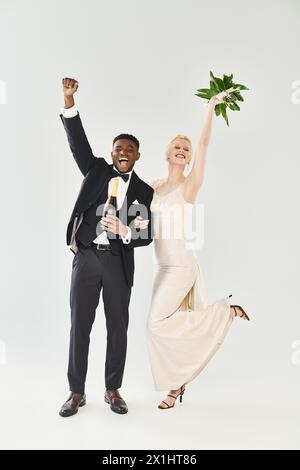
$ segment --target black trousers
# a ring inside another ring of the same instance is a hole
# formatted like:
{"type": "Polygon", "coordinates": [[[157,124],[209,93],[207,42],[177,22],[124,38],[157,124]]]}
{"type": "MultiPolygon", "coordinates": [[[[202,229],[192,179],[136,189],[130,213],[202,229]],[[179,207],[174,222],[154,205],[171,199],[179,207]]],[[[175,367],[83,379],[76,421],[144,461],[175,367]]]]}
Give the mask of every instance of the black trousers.
{"type": "Polygon", "coordinates": [[[104,251],[89,247],[80,247],[73,260],[70,295],[71,321],[68,375],[70,390],[77,393],[85,393],[85,383],[88,365],[88,357],[90,334],[95,317],[95,313],[99,302],[100,292],[102,291],[107,332],[107,343],[105,367],[105,386],[109,389],[117,389],[121,387],[125,363],[127,346],[127,332],[129,316],[128,310],[132,288],[126,282],[121,257],[113,254],[109,251],[104,251]]]}

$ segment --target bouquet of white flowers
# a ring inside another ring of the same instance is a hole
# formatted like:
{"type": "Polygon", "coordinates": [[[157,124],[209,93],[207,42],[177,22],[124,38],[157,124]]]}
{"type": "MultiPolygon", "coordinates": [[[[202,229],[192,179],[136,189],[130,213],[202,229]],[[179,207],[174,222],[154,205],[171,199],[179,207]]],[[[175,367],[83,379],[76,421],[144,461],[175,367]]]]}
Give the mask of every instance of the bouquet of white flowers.
{"type": "Polygon", "coordinates": [[[196,96],[209,100],[214,96],[222,92],[227,92],[227,94],[224,98],[224,102],[220,103],[215,106],[215,112],[217,116],[221,114],[229,127],[229,122],[227,114],[227,107],[233,111],[239,111],[240,108],[236,101],[245,101],[240,92],[244,90],[249,90],[245,85],[233,83],[233,74],[229,75],[223,75],[223,79],[216,77],[210,70],[210,88],[202,88],[197,90],[196,96]]]}

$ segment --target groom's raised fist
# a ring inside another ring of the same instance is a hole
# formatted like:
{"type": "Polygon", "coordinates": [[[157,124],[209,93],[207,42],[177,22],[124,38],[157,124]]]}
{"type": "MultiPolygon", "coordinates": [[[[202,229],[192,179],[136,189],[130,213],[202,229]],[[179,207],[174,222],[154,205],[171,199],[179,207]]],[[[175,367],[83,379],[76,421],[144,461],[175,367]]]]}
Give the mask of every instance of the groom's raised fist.
{"type": "Polygon", "coordinates": [[[69,97],[73,96],[76,92],[78,88],[79,84],[76,80],[71,78],[66,77],[62,79],[63,93],[65,97],[69,97]]]}

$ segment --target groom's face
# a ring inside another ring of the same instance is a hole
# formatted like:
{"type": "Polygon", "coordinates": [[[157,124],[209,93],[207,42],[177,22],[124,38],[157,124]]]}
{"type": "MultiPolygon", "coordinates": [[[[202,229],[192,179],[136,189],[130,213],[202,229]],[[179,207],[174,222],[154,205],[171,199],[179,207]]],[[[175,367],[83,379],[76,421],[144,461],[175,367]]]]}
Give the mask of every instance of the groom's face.
{"type": "Polygon", "coordinates": [[[140,154],[138,151],[137,147],[133,141],[126,139],[119,139],[114,143],[112,152],[111,153],[112,160],[115,166],[120,173],[131,171],[134,166],[135,162],[140,158],[140,154]]]}

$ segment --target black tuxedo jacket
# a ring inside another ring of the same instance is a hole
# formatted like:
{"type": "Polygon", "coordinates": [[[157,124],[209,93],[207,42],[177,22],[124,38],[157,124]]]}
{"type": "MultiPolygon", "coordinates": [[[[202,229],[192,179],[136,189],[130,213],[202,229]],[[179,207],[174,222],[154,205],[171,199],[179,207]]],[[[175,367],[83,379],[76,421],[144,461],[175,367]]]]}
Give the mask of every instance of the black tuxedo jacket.
{"type": "MultiPolygon", "coordinates": [[[[65,129],[70,147],[75,160],[84,177],[79,193],[68,224],[66,237],[67,245],[71,245],[71,250],[76,253],[77,250],[75,239],[78,225],[82,219],[83,213],[95,203],[101,193],[108,190],[107,189],[113,164],[109,165],[104,158],[98,158],[94,156],[84,131],[79,113],[75,117],[69,118],[64,118],[62,114],[60,116],[65,129]]],[[[153,195],[153,189],[138,177],[133,170],[127,191],[125,200],[120,212],[119,217],[125,225],[130,225],[132,232],[132,238],[130,244],[124,244],[120,237],[113,239],[109,239],[112,249],[113,254],[118,254],[122,256],[123,266],[128,285],[133,286],[134,270],[134,248],[150,244],[152,240],[152,230],[150,206],[153,195]],[[150,221],[148,227],[138,232],[130,224],[137,214],[135,208],[140,211],[140,206],[132,203],[136,200],[146,208],[147,216],[150,221]]]]}

